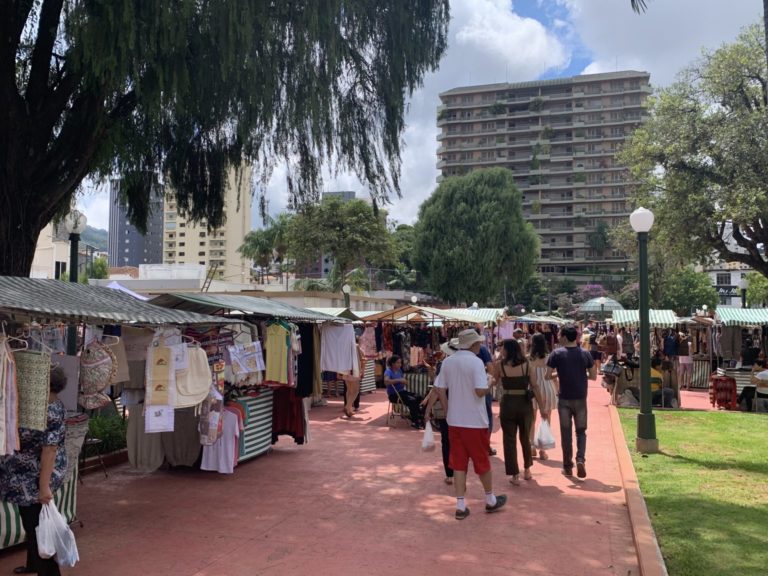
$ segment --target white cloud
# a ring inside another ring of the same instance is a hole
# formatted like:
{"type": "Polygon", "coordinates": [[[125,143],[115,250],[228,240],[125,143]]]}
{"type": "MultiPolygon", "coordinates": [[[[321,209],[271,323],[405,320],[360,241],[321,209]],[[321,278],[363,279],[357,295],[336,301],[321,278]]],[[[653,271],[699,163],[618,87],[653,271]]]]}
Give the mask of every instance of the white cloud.
{"type": "Polygon", "coordinates": [[[78,200],[78,207],[86,216],[88,220],[88,225],[101,229],[108,229],[109,225],[109,192],[107,184],[98,186],[87,182],[83,187],[84,191],[82,195],[78,200]]]}
{"type": "Polygon", "coordinates": [[[659,86],[667,85],[674,80],[677,72],[697,58],[703,48],[713,49],[726,42],[732,41],[742,27],[760,20],[763,4],[757,0],[741,0],[734,2],[703,2],[699,0],[649,0],[646,13],[636,14],[630,9],[630,0],[558,0],[568,9],[572,26],[591,56],[592,62],[584,72],[636,69],[650,72],[652,85],[659,86]]]}

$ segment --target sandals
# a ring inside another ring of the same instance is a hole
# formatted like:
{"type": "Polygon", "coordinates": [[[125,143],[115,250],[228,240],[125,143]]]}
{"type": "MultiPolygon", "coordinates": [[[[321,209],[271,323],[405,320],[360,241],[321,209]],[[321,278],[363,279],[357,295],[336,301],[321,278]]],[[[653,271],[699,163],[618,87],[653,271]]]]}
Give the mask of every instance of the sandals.
{"type": "Polygon", "coordinates": [[[451,477],[445,477],[444,479],[444,483],[448,485],[453,485],[453,478],[451,477]]]}
{"type": "Polygon", "coordinates": [[[548,460],[548,456],[545,450],[539,450],[539,459],[543,461],[548,460]]]}
{"type": "Polygon", "coordinates": [[[532,480],[532,474],[529,468],[526,468],[524,471],[523,478],[527,481],[532,480]]]}
{"type": "Polygon", "coordinates": [[[511,484],[516,485],[516,486],[520,484],[519,479],[519,473],[518,475],[514,475],[510,476],[509,481],[511,484]]]}

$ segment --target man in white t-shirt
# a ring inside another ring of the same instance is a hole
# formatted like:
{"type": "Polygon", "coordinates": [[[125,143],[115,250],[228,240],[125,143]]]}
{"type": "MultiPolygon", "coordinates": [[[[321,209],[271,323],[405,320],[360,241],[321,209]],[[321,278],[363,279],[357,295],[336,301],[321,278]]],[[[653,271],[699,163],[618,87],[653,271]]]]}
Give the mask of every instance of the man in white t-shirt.
{"type": "Polygon", "coordinates": [[[470,512],[465,503],[466,479],[470,459],[484,487],[486,496],[486,512],[496,512],[508,501],[505,495],[496,496],[493,492],[491,464],[489,457],[490,439],[487,431],[489,423],[485,405],[485,397],[489,391],[485,368],[482,361],[476,356],[484,339],[475,330],[469,329],[459,333],[457,352],[443,361],[440,376],[435,385],[442,406],[447,406],[446,417],[449,428],[450,452],[449,464],[454,471],[454,483],[457,499],[456,519],[463,520],[470,512]]]}

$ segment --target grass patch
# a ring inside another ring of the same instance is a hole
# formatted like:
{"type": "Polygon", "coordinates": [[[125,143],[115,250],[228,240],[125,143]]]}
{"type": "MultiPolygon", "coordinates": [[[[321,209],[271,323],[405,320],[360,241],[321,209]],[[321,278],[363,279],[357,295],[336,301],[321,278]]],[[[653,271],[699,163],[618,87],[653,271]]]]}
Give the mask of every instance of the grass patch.
{"type": "Polygon", "coordinates": [[[640,484],[670,576],[768,575],[768,418],[759,414],[720,412],[656,412],[657,433],[662,453],[644,457],[634,451],[637,410],[619,409],[620,417],[640,484]]]}

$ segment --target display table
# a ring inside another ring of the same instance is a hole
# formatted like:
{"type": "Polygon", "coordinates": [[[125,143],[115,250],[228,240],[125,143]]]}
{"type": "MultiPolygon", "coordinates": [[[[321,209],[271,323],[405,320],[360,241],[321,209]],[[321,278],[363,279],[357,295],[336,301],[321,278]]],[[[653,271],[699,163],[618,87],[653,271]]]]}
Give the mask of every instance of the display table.
{"type": "Polygon", "coordinates": [[[259,396],[255,397],[245,396],[237,398],[237,402],[247,405],[249,415],[248,423],[240,434],[240,451],[238,462],[246,461],[269,451],[272,444],[272,426],[273,394],[271,389],[260,390],[259,396]]]}
{"type": "Polygon", "coordinates": [[[709,380],[711,372],[711,362],[709,358],[699,359],[694,358],[693,363],[693,370],[691,382],[691,388],[698,389],[707,389],[709,386],[709,380]]]}

